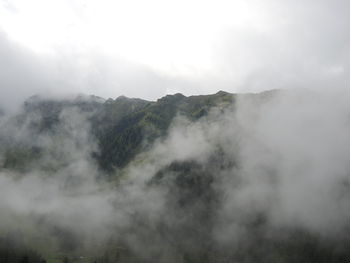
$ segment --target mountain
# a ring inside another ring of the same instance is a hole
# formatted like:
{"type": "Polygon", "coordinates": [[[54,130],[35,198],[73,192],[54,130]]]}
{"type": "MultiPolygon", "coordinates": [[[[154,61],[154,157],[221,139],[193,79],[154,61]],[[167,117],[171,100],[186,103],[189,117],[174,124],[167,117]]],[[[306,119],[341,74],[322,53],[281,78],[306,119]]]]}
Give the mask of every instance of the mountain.
{"type": "MultiPolygon", "coordinates": [[[[48,98],[34,96],[25,101],[19,113],[11,116],[4,116],[0,123],[0,213],[0,262],[17,263],[55,263],[174,262],[178,263],[220,262],[348,262],[350,258],[349,250],[348,225],[339,219],[325,222],[309,219],[315,211],[301,210],[300,217],[284,217],[278,207],[286,195],[296,211],[301,204],[294,205],[292,192],[300,193],[294,188],[288,188],[285,195],[280,185],[286,178],[279,175],[281,167],[277,164],[287,162],[275,143],[277,151],[258,139],[259,131],[264,141],[272,140],[265,131],[258,130],[253,124],[260,122],[259,114],[269,114],[268,105],[274,105],[282,92],[274,90],[256,94],[232,94],[220,90],[217,94],[186,97],[181,94],[168,95],[155,101],[149,101],[121,96],[115,99],[104,99],[94,96],[79,95],[73,98],[48,98]]],[[[340,206],[340,196],[345,196],[349,188],[345,179],[331,189],[337,188],[341,192],[331,192],[335,199],[334,203],[340,206]]],[[[298,171],[309,168],[303,161],[298,171]]],[[[284,112],[288,122],[295,120],[284,112]]],[[[268,118],[268,125],[276,121],[268,118]]],[[[279,135],[274,128],[271,133],[279,135]]]]}
{"type": "MultiPolygon", "coordinates": [[[[59,124],[61,111],[74,108],[86,116],[91,126],[91,132],[97,141],[99,150],[94,153],[94,157],[98,162],[101,169],[112,173],[115,168],[123,168],[139,153],[149,147],[157,138],[166,136],[170,124],[177,115],[181,115],[195,121],[204,116],[214,107],[224,108],[234,104],[235,95],[221,91],[213,95],[197,96],[186,97],[181,94],[168,95],[154,102],[140,99],[134,99],[121,96],[114,100],[110,99],[106,100],[95,96],[79,96],[75,98],[62,100],[41,98],[37,96],[33,96],[24,102],[21,113],[9,120],[22,130],[24,126],[28,126],[31,138],[31,145],[21,142],[19,150],[13,138],[7,138],[3,144],[10,144],[11,146],[4,155],[3,168],[18,168],[23,169],[31,164],[41,151],[40,146],[34,143],[38,134],[55,133],[55,129],[59,124]],[[143,144],[146,140],[148,144],[143,144]]],[[[2,140],[4,141],[4,134],[2,140]]]]}

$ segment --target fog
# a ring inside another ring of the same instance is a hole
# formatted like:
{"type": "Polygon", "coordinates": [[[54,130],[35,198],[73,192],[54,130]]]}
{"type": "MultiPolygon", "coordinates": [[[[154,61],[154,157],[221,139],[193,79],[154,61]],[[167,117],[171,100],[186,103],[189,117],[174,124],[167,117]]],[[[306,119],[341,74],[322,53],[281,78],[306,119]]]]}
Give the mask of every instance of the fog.
{"type": "Polygon", "coordinates": [[[248,94],[237,95],[234,105],[223,112],[214,108],[209,115],[193,123],[180,115],[174,120],[166,137],[158,139],[148,151],[140,154],[123,170],[116,170],[112,182],[98,167],[91,154],[99,149],[89,129],[89,114],[74,107],[67,107],[60,114],[60,123],[52,132],[34,135],[30,124],[42,117],[34,114],[27,116],[27,120],[19,122],[11,118],[2,121],[2,136],[22,147],[30,146],[42,146],[44,153],[29,169],[19,170],[1,169],[0,199],[2,231],[19,231],[31,237],[51,235],[49,240],[62,239],[53,229],[69,234],[68,239],[74,239],[74,249],[86,249],[97,242],[107,244],[111,237],[144,260],[157,256],[157,261],[181,262],[178,251],[189,251],[194,254],[208,246],[214,249],[227,246],[234,248],[255,239],[251,236],[252,224],[262,216],[264,231],[273,233],[288,233],[288,229],[298,229],[329,240],[344,240],[348,234],[349,206],[348,186],[349,182],[349,129],[350,97],[348,91],[343,89],[325,91],[273,91],[258,95],[248,94]],[[192,170],[183,173],[166,168],[175,163],[191,163],[192,170]],[[193,175],[197,183],[190,187],[185,181],[193,175]],[[286,229],[281,232],[275,229],[286,229]]]}
{"type": "Polygon", "coordinates": [[[349,62],[348,2],[344,0],[296,1],[204,1],[179,1],[175,3],[154,1],[144,4],[138,1],[121,6],[107,1],[53,1],[48,4],[38,0],[29,5],[21,0],[12,1],[0,0],[0,232],[0,236],[10,232],[34,241],[32,246],[53,254],[55,249],[96,255],[111,244],[136,256],[133,261],[188,262],[182,254],[200,255],[207,251],[208,255],[237,253],[258,247],[261,239],[278,240],[301,231],[321,241],[347,242],[349,233],[350,99],[348,70],[349,62]],[[125,167],[116,169],[109,173],[102,170],[95,157],[101,151],[91,123],[94,111],[83,111],[69,102],[59,114],[58,124],[48,131],[39,132],[43,112],[27,111],[23,101],[36,94],[54,101],[71,100],[78,94],[91,94],[108,99],[124,95],[153,101],[165,95],[180,92],[186,95],[216,93],[219,89],[238,94],[230,108],[215,107],[205,116],[196,121],[190,120],[180,114],[174,119],[166,135],[160,137],[154,142],[144,141],[146,151],[140,153],[125,167]],[[6,168],[7,154],[20,157],[12,163],[16,169],[6,168]],[[21,165],[21,159],[30,159],[30,165],[21,165]]]}

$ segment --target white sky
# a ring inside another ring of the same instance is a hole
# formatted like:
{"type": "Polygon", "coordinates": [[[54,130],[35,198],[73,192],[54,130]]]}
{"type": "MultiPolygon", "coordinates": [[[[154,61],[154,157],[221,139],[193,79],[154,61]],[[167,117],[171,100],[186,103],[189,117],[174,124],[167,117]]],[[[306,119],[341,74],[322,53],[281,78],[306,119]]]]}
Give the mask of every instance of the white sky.
{"type": "Polygon", "coordinates": [[[349,50],[348,17],[350,6],[345,0],[322,0],[316,1],[286,0],[282,1],[272,0],[114,0],[0,0],[0,42],[0,53],[8,63],[1,65],[5,70],[0,77],[0,87],[11,98],[14,89],[24,96],[37,92],[77,92],[92,93],[106,97],[116,97],[122,95],[155,99],[167,93],[180,92],[187,94],[211,93],[223,89],[233,92],[240,91],[257,91],[274,88],[307,87],[321,85],[343,85],[347,83],[344,77],[347,70],[349,50]],[[18,75],[30,77],[29,81],[18,81],[18,75]]]}
{"type": "Polygon", "coordinates": [[[201,0],[179,0],[175,1],[163,0],[130,0],[126,1],[82,0],[69,1],[55,0],[14,0],[10,1],[3,1],[0,16],[0,21],[5,31],[13,39],[33,50],[40,53],[49,53],[58,48],[74,48],[82,50],[97,49],[112,55],[117,55],[137,63],[142,63],[170,74],[192,74],[200,71],[213,69],[211,58],[216,40],[221,37],[222,31],[230,27],[251,28],[263,32],[270,30],[273,26],[268,15],[268,9],[257,1],[201,0]]]}

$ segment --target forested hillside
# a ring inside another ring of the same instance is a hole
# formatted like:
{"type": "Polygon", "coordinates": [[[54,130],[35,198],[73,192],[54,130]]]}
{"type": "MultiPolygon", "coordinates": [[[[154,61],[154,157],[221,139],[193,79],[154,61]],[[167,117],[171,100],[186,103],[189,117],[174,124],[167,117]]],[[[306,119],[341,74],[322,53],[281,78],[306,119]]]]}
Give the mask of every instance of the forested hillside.
{"type": "MultiPolygon", "coordinates": [[[[106,100],[95,96],[80,96],[62,99],[34,96],[26,100],[18,114],[2,116],[0,124],[0,214],[0,263],[63,263],[92,262],[96,263],[135,262],[213,263],[218,262],[348,262],[350,258],[348,233],[349,223],[345,213],[349,203],[347,170],[338,170],[342,162],[333,170],[326,172],[340,176],[329,180],[319,179],[319,162],[327,160],[326,155],[307,163],[307,159],[317,155],[313,151],[304,157],[299,154],[298,142],[283,144],[278,141],[285,136],[299,141],[298,132],[292,127],[307,127],[309,120],[319,129],[318,110],[305,119],[299,111],[306,103],[298,95],[274,91],[257,94],[232,94],[221,91],[212,95],[186,97],[182,94],[168,95],[156,101],[120,97],[106,100]],[[270,105],[281,110],[277,115],[270,115],[270,105]],[[313,198],[321,191],[321,203],[313,198]],[[304,204],[296,201],[300,197],[307,197],[304,204]],[[323,214],[330,207],[334,210],[323,214]],[[308,183],[309,189],[303,189],[308,183]]],[[[313,136],[300,139],[302,149],[314,146],[315,152],[320,142],[313,136]]],[[[327,134],[321,138],[327,141],[327,134]]]]}

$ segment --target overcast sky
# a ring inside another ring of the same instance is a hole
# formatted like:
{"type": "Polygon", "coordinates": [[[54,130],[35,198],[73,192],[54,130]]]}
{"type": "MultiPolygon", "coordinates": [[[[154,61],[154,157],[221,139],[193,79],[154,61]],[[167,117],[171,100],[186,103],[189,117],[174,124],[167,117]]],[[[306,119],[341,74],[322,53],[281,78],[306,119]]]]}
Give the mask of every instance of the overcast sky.
{"type": "Polygon", "coordinates": [[[349,80],[348,73],[350,54],[350,2],[345,0],[167,0],[114,0],[0,0],[0,103],[9,107],[36,93],[50,94],[84,93],[113,98],[123,95],[153,100],[166,94],[180,92],[186,95],[214,93],[221,89],[231,92],[251,92],[279,88],[299,88],[346,87],[349,80]]]}

